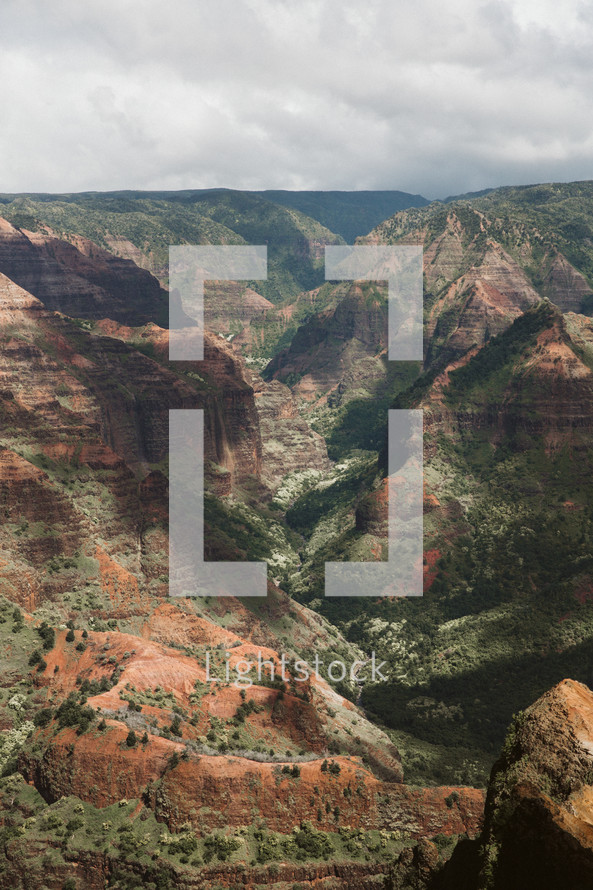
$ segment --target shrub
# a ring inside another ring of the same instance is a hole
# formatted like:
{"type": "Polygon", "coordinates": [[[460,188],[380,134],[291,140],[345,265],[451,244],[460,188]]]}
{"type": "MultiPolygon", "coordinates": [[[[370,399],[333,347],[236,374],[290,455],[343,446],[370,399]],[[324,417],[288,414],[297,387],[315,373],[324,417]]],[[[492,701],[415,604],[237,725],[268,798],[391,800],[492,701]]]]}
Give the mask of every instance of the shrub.
{"type": "Polygon", "coordinates": [[[51,650],[55,644],[55,630],[47,624],[44,620],[37,630],[37,632],[43,642],[43,649],[47,651],[51,650]]]}
{"type": "Polygon", "coordinates": [[[68,697],[60,706],[57,711],[57,716],[59,727],[74,726],[78,725],[80,733],[84,732],[95,718],[95,713],[92,708],[85,706],[78,701],[75,693],[71,693],[68,697]]]}
{"type": "Polygon", "coordinates": [[[128,747],[133,747],[135,746],[137,742],[137,738],[135,733],[134,730],[130,730],[126,739],[126,743],[128,747]]]}
{"type": "Polygon", "coordinates": [[[42,656],[39,650],[34,650],[29,659],[28,663],[31,667],[37,664],[41,661],[42,656]]]}
{"type": "Polygon", "coordinates": [[[232,853],[239,849],[241,843],[235,838],[227,838],[222,835],[211,835],[204,840],[204,862],[208,863],[215,857],[222,861],[226,861],[232,853]]]}
{"type": "Polygon", "coordinates": [[[325,858],[329,857],[334,851],[334,847],[329,838],[325,833],[315,829],[310,822],[303,822],[299,830],[294,836],[294,841],[298,849],[297,858],[306,858],[308,857],[325,858]]]}
{"type": "Polygon", "coordinates": [[[70,629],[67,634],[65,640],[66,638],[66,642],[72,642],[75,640],[75,636],[74,631],[70,629]]]}
{"type": "Polygon", "coordinates": [[[53,712],[51,708],[43,708],[37,712],[34,716],[33,721],[36,727],[44,727],[48,725],[51,721],[53,716],[53,712]]]}
{"type": "Polygon", "coordinates": [[[174,843],[172,846],[180,853],[187,856],[196,851],[198,846],[197,839],[192,835],[183,835],[180,837],[176,838],[174,843]]]}

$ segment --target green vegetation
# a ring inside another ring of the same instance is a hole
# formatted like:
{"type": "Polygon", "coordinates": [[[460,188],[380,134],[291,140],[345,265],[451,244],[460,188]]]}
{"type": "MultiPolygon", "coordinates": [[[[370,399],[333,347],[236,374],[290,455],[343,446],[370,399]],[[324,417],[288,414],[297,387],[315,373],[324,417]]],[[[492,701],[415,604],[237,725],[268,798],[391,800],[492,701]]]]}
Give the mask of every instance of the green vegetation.
{"type": "Polygon", "coordinates": [[[93,193],[52,196],[0,196],[2,216],[35,232],[47,223],[59,236],[83,235],[101,247],[118,250],[117,240],[128,241],[144,255],[147,267],[166,282],[169,244],[268,244],[268,281],[251,282],[253,287],[273,303],[323,284],[323,260],[315,257],[308,247],[309,242],[340,243],[342,239],[299,211],[282,207],[255,194],[218,189],[180,192],[127,192],[100,194],[93,193]]]}
{"type": "Polygon", "coordinates": [[[365,235],[375,226],[395,213],[406,208],[425,206],[428,202],[420,196],[396,191],[275,191],[270,190],[259,193],[266,199],[285,206],[295,208],[340,235],[350,244],[359,236],[365,235]]]}
{"type": "Polygon", "coordinates": [[[95,711],[91,708],[84,705],[85,698],[78,693],[71,693],[60,705],[57,710],[56,715],[58,722],[60,728],[76,726],[79,734],[86,732],[96,717],[95,711]]]}

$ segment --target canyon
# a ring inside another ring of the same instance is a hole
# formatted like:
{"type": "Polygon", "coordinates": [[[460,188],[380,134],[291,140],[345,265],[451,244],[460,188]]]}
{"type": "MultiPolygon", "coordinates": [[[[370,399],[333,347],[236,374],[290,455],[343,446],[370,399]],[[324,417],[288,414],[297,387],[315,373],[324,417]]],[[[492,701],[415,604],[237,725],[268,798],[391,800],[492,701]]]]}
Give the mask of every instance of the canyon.
{"type": "Polygon", "coordinates": [[[425,262],[425,362],[386,362],[386,293],[382,283],[323,283],[323,246],[343,239],[298,211],[238,193],[151,198],[138,195],[4,201],[0,232],[0,632],[4,677],[0,693],[1,885],[61,888],[68,879],[95,887],[254,886],[478,888],[549,886],[565,873],[575,887],[589,879],[590,699],[593,561],[591,412],[593,363],[590,251],[568,238],[567,217],[577,212],[588,226],[588,184],[569,184],[560,202],[557,191],[502,190],[475,199],[404,209],[361,238],[359,243],[421,243],[425,262]],[[390,407],[423,409],[425,420],[425,596],[410,600],[327,601],[323,596],[323,562],[386,557],[385,417],[390,407]],[[205,417],[207,559],[266,559],[270,568],[266,599],[169,598],[168,594],[168,409],[203,409],[205,417]],[[272,224],[269,282],[207,284],[205,359],[200,364],[168,361],[166,244],[186,240],[196,243],[258,243],[272,224]],[[251,687],[208,681],[206,655],[234,666],[261,656],[278,667],[282,657],[363,662],[373,652],[390,664],[388,683],[341,681],[281,679],[270,670],[251,687]],[[486,794],[487,773],[501,748],[486,794]]]}

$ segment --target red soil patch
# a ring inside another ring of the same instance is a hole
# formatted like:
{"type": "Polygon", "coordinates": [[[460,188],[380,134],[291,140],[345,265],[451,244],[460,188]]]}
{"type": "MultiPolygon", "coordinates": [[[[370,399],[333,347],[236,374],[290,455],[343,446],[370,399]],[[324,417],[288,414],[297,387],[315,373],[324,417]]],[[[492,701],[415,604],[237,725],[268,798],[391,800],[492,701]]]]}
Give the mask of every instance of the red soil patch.
{"type": "Polygon", "coordinates": [[[424,575],[424,590],[425,592],[429,590],[437,576],[438,572],[437,563],[441,557],[441,553],[438,549],[424,550],[424,558],[425,562],[423,567],[424,575]]]}

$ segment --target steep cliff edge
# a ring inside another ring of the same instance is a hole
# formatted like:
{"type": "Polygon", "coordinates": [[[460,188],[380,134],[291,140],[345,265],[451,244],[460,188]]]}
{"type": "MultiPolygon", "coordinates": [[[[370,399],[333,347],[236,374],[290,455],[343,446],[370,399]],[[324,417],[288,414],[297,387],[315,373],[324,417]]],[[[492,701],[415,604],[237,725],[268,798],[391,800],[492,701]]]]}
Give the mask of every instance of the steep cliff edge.
{"type": "Polygon", "coordinates": [[[483,832],[472,849],[470,844],[458,849],[440,876],[427,886],[445,890],[459,887],[459,878],[464,877],[461,886],[478,890],[578,890],[593,885],[593,693],[586,685],[565,679],[515,718],[507,736],[500,758],[493,768],[488,790],[483,832]]]}
{"type": "Polygon", "coordinates": [[[168,317],[168,297],[155,278],[148,272],[138,267],[133,261],[116,257],[80,235],[70,242],[56,237],[51,230],[32,232],[17,228],[4,219],[0,219],[0,272],[37,298],[49,309],[80,318],[113,318],[128,324],[143,324],[151,321],[163,324],[168,317]]]}

